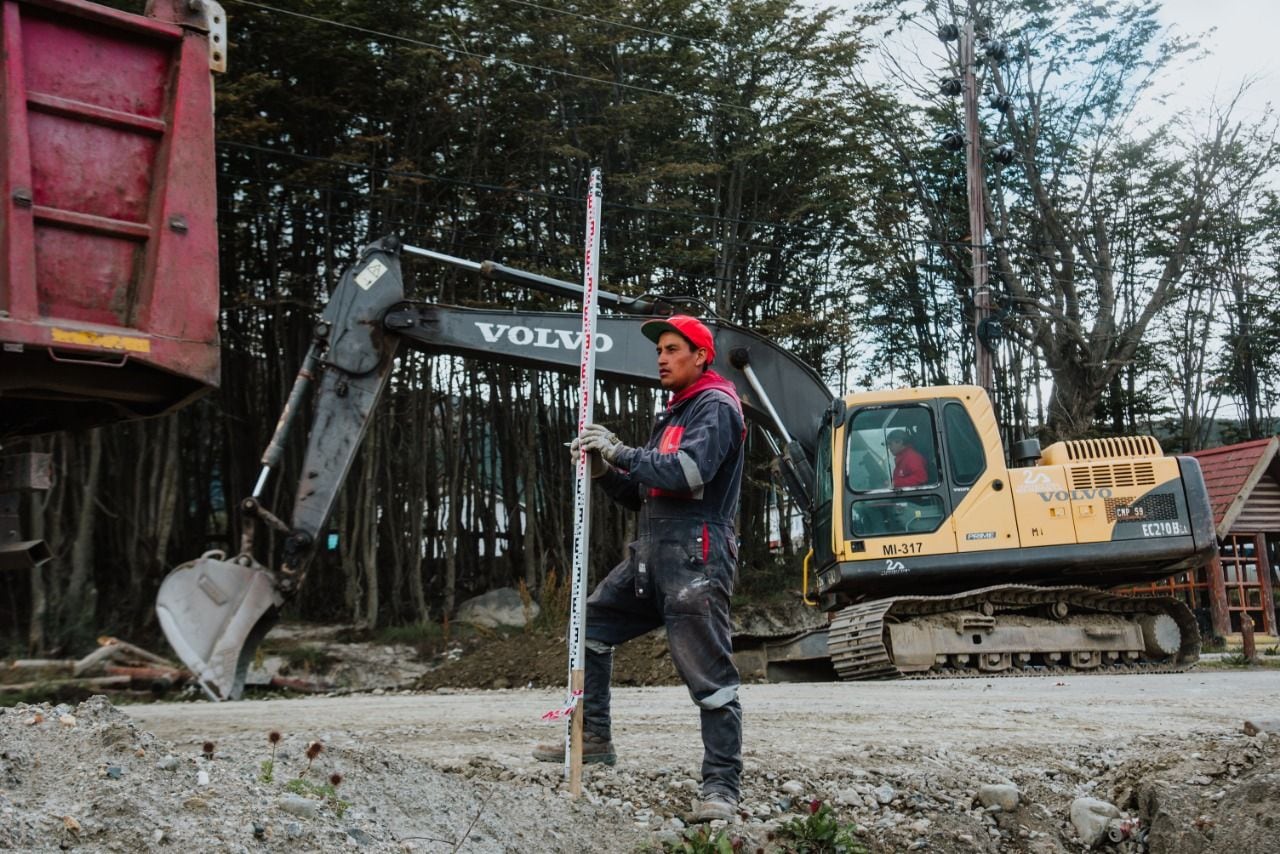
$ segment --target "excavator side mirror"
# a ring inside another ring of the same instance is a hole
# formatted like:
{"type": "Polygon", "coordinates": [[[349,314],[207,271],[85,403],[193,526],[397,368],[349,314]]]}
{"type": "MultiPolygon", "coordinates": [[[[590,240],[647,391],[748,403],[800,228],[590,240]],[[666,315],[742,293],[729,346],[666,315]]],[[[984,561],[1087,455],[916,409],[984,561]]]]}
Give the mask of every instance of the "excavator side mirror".
{"type": "Polygon", "coordinates": [[[1035,438],[1018,440],[1012,445],[1010,453],[1011,459],[1015,467],[1024,467],[1033,465],[1039,460],[1041,453],[1041,448],[1039,440],[1035,438]]]}

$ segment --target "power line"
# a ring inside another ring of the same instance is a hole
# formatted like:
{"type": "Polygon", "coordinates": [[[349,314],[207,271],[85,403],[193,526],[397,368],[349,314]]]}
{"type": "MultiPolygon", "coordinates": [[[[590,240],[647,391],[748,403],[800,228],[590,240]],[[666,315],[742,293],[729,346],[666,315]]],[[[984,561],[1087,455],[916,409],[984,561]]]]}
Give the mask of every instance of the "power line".
{"type": "MultiPolygon", "coordinates": [[[[233,0],[239,3],[265,11],[341,28],[389,40],[398,41],[478,59],[495,62],[526,70],[539,71],[572,79],[676,99],[691,98],[725,108],[756,115],[750,108],[721,101],[699,93],[673,93],[647,87],[589,76],[435,43],[273,6],[253,0],[233,0]]],[[[830,235],[842,235],[864,240],[962,248],[973,248],[973,243],[922,238],[896,238],[834,229],[726,218],[712,215],[612,204],[607,207],[645,213],[708,219],[716,221],[774,229],[783,228],[830,235]]],[[[708,41],[596,17],[521,0],[507,0],[520,5],[671,38],[714,44],[708,41]]],[[[1082,266],[1096,273],[1111,272],[1132,279],[1161,282],[1161,276],[1104,267],[1081,259],[1082,266]]],[[[452,179],[413,173],[396,173],[390,170],[339,161],[329,158],[310,158],[352,168],[369,169],[387,174],[447,181],[452,179]]],[[[513,192],[509,189],[453,179],[454,183],[495,191],[513,192]]],[[[548,198],[565,199],[566,197],[526,190],[515,192],[548,198]]],[[[1028,252],[1026,256],[1048,261],[1058,260],[1052,256],[1028,252]]],[[[1170,257],[1204,257],[1188,253],[1179,253],[1170,257]]],[[[1029,240],[1018,238],[1019,242],[1031,245],[1029,240]]]]}
{"type": "Polygon", "coordinates": [[[420,46],[468,57],[502,64],[528,71],[538,71],[584,82],[628,90],[677,100],[692,99],[721,108],[743,112],[754,116],[757,112],[751,108],[726,102],[698,93],[675,93],[610,79],[599,78],[568,71],[540,66],[490,54],[481,53],[378,30],[344,22],[271,6],[254,0],[231,0],[234,2],[277,14],[290,16],[316,23],[329,25],[376,37],[420,46]]]}
{"type": "MultiPolygon", "coordinates": [[[[811,233],[819,237],[841,236],[870,241],[964,248],[972,246],[968,241],[949,241],[931,238],[897,238],[846,229],[725,217],[720,215],[617,203],[605,202],[603,208],[644,214],[703,220],[730,225],[749,225],[767,229],[782,229],[811,233]]],[[[580,200],[575,196],[458,179],[424,172],[397,170],[315,155],[310,155],[230,140],[217,140],[219,147],[237,148],[290,157],[310,162],[326,163],[352,170],[375,172],[389,177],[433,181],[489,191],[577,204],[580,200]]]]}
{"type": "MultiPolygon", "coordinates": [[[[755,226],[763,229],[807,232],[819,238],[837,236],[874,243],[958,249],[970,249],[973,245],[970,241],[933,238],[906,238],[862,232],[846,229],[723,217],[719,215],[607,202],[603,208],[642,214],[709,221],[722,224],[755,226]]],[[[577,204],[581,201],[575,196],[466,180],[424,172],[400,170],[315,155],[311,155],[229,140],[217,140],[219,147],[235,148],[288,157],[309,162],[329,164],[351,170],[374,172],[393,178],[427,180],[491,192],[545,199],[549,201],[577,204]]],[[[1159,282],[1163,280],[1161,275],[1135,272],[1093,263],[1083,258],[1078,258],[1073,262],[1094,274],[1110,273],[1133,280],[1159,282]]],[[[1020,244],[1023,248],[1020,256],[1048,263],[1061,261],[1059,257],[1032,251],[1036,244],[1031,238],[1014,236],[1001,238],[1020,244]]],[[[1187,260],[1206,260],[1209,256],[1192,251],[1169,254],[1165,257],[1187,260]]],[[[773,248],[740,239],[734,243],[749,248],[773,248]]],[[[323,191],[329,188],[314,186],[315,191],[323,191]]],[[[264,183],[277,179],[263,178],[264,183]]],[[[408,201],[404,196],[392,197],[408,201]]]]}
{"type": "Polygon", "coordinates": [[[717,43],[710,40],[687,36],[641,26],[602,18],[565,9],[543,5],[525,0],[505,0],[505,2],[584,20],[678,40],[714,47],[720,47],[717,43]]]}
{"type": "MultiPolygon", "coordinates": [[[[646,93],[679,101],[689,99],[761,119],[760,114],[752,107],[727,102],[697,92],[675,93],[602,78],[598,78],[488,54],[448,46],[313,15],[280,8],[252,0],[232,0],[232,1],[271,12],[293,16],[314,22],[352,30],[366,34],[466,56],[506,64],[526,70],[534,70],[591,83],[646,93]]],[[[827,131],[831,124],[829,120],[794,114],[790,120],[827,131]]],[[[668,33],[664,34],[673,38],[690,38],[668,33]]],[[[619,22],[608,22],[620,26],[628,26],[619,22]]],[[[756,56],[748,52],[742,55],[756,56]]],[[[724,50],[728,50],[723,45],[719,45],[724,50]]]]}
{"type": "MultiPolygon", "coordinates": [[[[418,198],[379,190],[374,193],[294,182],[275,178],[223,172],[223,177],[237,181],[277,187],[303,194],[331,194],[363,201],[369,204],[391,201],[413,206],[416,211],[452,215],[459,212],[450,204],[429,204],[418,198]]],[[[639,236],[655,240],[692,242],[705,245],[723,242],[713,234],[656,232],[649,229],[614,225],[606,221],[603,225],[605,233],[614,233],[629,236],[639,236]]],[[[773,251],[780,248],[774,245],[736,237],[732,242],[735,247],[765,251],[773,251]]],[[[566,196],[548,196],[547,201],[575,205],[572,214],[565,216],[565,222],[576,222],[574,216],[580,214],[578,207],[581,200],[566,196]]],[[[688,212],[666,211],[671,216],[688,216],[688,212]]],[[[804,253],[805,247],[794,247],[787,251],[794,253],[804,253]]],[[[468,208],[464,212],[470,215],[478,213],[475,209],[468,208]]],[[[414,224],[401,218],[400,223],[414,224]]],[[[642,211],[657,210],[643,207],[642,211]]],[[[506,188],[502,188],[510,192],[520,192],[506,188]]],[[[469,186],[471,182],[459,182],[469,186]]],[[[676,250],[664,250],[671,254],[676,250]]]]}

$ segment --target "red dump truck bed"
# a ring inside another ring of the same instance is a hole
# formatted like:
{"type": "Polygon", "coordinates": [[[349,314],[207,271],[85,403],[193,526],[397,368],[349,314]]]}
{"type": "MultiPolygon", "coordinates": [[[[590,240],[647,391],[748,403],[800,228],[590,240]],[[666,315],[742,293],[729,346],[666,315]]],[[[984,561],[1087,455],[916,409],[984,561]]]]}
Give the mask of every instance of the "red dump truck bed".
{"type": "Polygon", "coordinates": [[[0,437],[79,427],[165,412],[216,385],[219,377],[218,286],[212,72],[225,62],[225,17],[216,3],[155,0],[143,17],[76,0],[3,0],[3,125],[0,146],[0,437]]]}

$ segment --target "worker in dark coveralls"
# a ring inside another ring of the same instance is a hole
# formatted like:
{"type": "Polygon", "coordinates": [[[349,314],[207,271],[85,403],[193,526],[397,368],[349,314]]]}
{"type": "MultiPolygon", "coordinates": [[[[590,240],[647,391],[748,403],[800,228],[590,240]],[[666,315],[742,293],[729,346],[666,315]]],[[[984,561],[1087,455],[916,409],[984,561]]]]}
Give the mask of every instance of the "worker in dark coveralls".
{"type": "MultiPolygon", "coordinates": [[[[692,815],[693,821],[732,820],[740,793],[742,716],[738,695],[740,678],[731,656],[730,600],[736,575],[737,543],[734,525],[743,470],[744,424],[740,399],[731,383],[710,368],[716,354],[712,332],[694,317],[678,315],[645,323],[641,331],[657,344],[657,365],[661,386],[673,394],[644,447],[628,447],[601,425],[586,425],[580,437],[581,448],[589,452],[593,476],[614,500],[640,513],[637,541],[628,545],[626,556],[593,591],[587,602],[583,761],[613,764],[617,758],[611,741],[610,682],[613,647],[665,625],[673,661],[700,712],[704,751],[700,802],[692,815]]],[[[564,745],[545,745],[534,751],[538,759],[562,762],[564,745]]]]}

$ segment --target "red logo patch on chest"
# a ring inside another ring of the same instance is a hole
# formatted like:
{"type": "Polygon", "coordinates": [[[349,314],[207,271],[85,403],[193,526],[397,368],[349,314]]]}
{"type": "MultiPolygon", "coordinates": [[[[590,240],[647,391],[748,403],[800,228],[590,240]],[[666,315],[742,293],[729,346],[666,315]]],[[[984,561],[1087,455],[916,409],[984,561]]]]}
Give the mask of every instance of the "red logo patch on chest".
{"type": "MultiPolygon", "coordinates": [[[[680,448],[680,444],[685,427],[677,425],[669,425],[663,433],[657,447],[658,452],[662,454],[676,454],[680,448]]],[[[655,488],[651,488],[649,494],[654,497],[661,496],[675,498],[690,498],[688,493],[655,488]]]]}
{"type": "Polygon", "coordinates": [[[675,425],[671,425],[666,428],[658,445],[658,451],[665,454],[670,453],[676,453],[680,447],[680,443],[684,430],[683,426],[675,425]]]}

